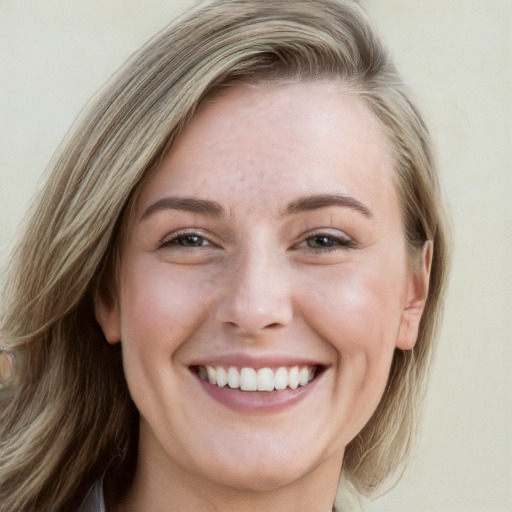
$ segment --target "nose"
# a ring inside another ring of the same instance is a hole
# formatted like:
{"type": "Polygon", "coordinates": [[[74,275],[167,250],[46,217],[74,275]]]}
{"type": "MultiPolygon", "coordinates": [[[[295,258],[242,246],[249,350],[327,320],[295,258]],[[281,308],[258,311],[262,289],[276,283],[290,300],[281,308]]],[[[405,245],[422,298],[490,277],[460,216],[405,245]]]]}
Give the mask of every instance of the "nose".
{"type": "Polygon", "coordinates": [[[248,250],[247,254],[243,255],[234,263],[233,268],[225,273],[225,285],[217,307],[217,320],[242,334],[253,335],[286,326],[292,321],[293,311],[293,306],[290,294],[291,283],[283,262],[279,260],[279,256],[268,253],[248,250]]]}

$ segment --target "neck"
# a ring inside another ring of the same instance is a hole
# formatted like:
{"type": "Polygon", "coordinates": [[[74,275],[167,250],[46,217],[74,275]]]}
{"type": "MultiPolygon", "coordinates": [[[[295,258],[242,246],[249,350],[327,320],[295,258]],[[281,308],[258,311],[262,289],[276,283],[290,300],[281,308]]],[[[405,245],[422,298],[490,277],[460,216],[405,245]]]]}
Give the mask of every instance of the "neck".
{"type": "Polygon", "coordinates": [[[147,487],[143,489],[133,486],[126,497],[115,512],[128,512],[136,510],[151,510],[155,512],[171,512],[187,510],[187,512],[202,512],[206,511],[238,512],[242,510],[246,512],[278,512],[332,512],[337,486],[327,490],[323,484],[321,492],[311,490],[300,486],[291,486],[287,489],[253,492],[226,488],[221,490],[212,488],[202,482],[194,488],[171,481],[167,489],[156,489],[147,487]]]}

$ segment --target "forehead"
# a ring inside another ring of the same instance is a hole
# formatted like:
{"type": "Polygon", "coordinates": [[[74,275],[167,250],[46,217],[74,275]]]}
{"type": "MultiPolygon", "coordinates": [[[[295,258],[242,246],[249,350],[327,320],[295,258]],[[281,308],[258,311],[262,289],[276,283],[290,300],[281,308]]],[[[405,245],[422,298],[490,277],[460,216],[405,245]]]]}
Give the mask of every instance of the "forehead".
{"type": "Polygon", "coordinates": [[[358,196],[371,204],[380,193],[394,196],[391,151],[387,140],[378,122],[355,94],[336,81],[312,81],[253,86],[237,86],[229,87],[205,100],[163,161],[161,165],[144,185],[138,200],[138,210],[165,195],[199,196],[227,203],[228,210],[252,202],[264,208],[277,208],[297,195],[332,192],[347,193],[358,196]]]}

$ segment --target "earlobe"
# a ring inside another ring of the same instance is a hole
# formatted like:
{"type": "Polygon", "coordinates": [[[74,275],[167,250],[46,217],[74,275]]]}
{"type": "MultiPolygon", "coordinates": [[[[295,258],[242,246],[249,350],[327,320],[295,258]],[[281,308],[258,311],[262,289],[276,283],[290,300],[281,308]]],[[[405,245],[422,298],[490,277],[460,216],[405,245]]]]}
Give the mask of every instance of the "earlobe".
{"type": "Polygon", "coordinates": [[[411,271],[408,281],[406,293],[406,298],[403,310],[397,342],[397,348],[404,350],[411,350],[415,346],[418,336],[420,323],[428,295],[431,268],[433,253],[433,242],[429,240],[424,243],[422,250],[421,258],[417,265],[411,271]]]}
{"type": "Polygon", "coordinates": [[[95,316],[97,321],[101,327],[107,342],[111,344],[115,344],[119,342],[121,338],[120,325],[120,319],[118,302],[116,298],[107,298],[99,295],[95,297],[94,305],[95,311],[95,316]]]}

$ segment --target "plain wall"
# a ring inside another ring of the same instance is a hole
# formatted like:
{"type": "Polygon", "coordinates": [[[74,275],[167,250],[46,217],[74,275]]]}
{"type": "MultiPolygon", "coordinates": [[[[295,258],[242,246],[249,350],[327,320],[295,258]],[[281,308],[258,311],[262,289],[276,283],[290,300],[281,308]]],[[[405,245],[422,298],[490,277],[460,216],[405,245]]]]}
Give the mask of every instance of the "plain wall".
{"type": "MultiPolygon", "coordinates": [[[[512,170],[512,2],[508,0],[364,0],[364,4],[391,47],[406,81],[411,85],[437,139],[445,189],[453,218],[455,255],[443,329],[431,385],[422,438],[409,469],[396,488],[371,506],[371,510],[392,512],[503,512],[512,510],[512,170]]],[[[193,1],[159,0],[0,0],[0,264],[4,265],[17,232],[17,226],[43,170],[65,132],[87,100],[136,48],[193,1]]]]}

